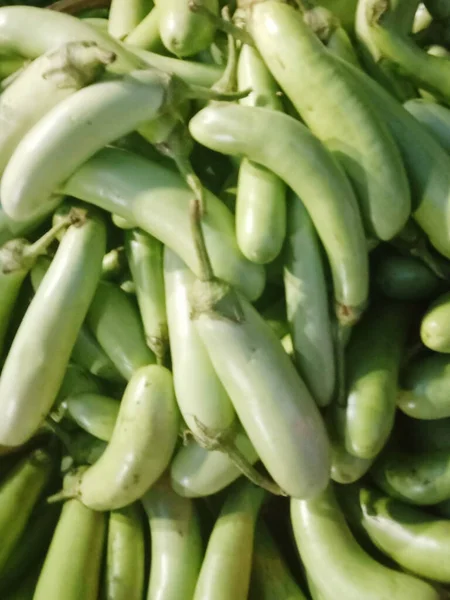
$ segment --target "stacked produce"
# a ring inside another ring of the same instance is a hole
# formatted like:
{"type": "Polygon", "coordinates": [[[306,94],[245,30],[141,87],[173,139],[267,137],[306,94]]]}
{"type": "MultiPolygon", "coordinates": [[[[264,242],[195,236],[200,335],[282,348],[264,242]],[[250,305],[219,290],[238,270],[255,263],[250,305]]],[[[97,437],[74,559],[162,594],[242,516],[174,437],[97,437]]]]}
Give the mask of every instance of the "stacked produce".
{"type": "Polygon", "coordinates": [[[47,8],[17,5],[0,7],[0,596],[3,600],[304,600],[436,600],[450,598],[450,2],[441,0],[325,0],[321,6],[308,0],[157,0],[62,0],[47,8]]]}

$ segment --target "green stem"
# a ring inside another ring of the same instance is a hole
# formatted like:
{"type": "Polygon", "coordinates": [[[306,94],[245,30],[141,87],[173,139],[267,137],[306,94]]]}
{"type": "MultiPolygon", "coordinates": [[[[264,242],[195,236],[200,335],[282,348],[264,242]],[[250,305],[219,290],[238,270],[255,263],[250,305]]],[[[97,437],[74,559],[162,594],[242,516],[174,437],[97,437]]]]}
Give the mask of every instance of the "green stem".
{"type": "Polygon", "coordinates": [[[237,447],[234,441],[235,434],[233,425],[227,429],[214,432],[208,428],[195,417],[194,418],[197,426],[202,435],[197,435],[193,434],[198,444],[209,451],[217,451],[225,453],[246,478],[256,485],[266,490],[275,495],[287,496],[287,494],[274,482],[255,469],[237,447]]]}
{"type": "Polygon", "coordinates": [[[70,437],[62,427],[56,422],[52,418],[47,417],[45,421],[44,426],[49,430],[57,437],[71,457],[75,456],[74,455],[73,448],[71,442],[70,437]]]}
{"type": "Polygon", "coordinates": [[[190,10],[207,18],[219,29],[232,36],[234,39],[239,40],[247,45],[254,46],[253,38],[243,29],[237,26],[230,21],[219,16],[210,10],[197,0],[190,0],[189,5],[190,10]]]}
{"type": "Polygon", "coordinates": [[[199,279],[206,282],[214,280],[214,274],[212,266],[206,246],[202,225],[202,215],[201,206],[198,198],[194,197],[190,203],[190,219],[192,235],[196,253],[199,261],[201,273],[199,279]]]}
{"type": "Polygon", "coordinates": [[[345,407],[347,403],[346,390],[346,369],[345,352],[347,343],[352,329],[352,325],[337,321],[335,332],[336,346],[336,355],[337,379],[336,402],[338,406],[345,407]]]}
{"type": "Polygon", "coordinates": [[[52,504],[66,501],[67,500],[76,498],[77,496],[74,491],[62,490],[61,491],[54,494],[50,496],[46,500],[48,504],[52,504]]]}
{"type": "Polygon", "coordinates": [[[23,253],[24,258],[30,259],[35,258],[46,252],[48,248],[58,235],[62,231],[74,223],[75,213],[71,211],[67,216],[54,226],[35,242],[32,244],[24,248],[23,253]]]}
{"type": "Polygon", "coordinates": [[[185,99],[211,100],[216,101],[232,101],[239,100],[249,95],[252,90],[248,89],[236,92],[223,92],[212,89],[199,86],[193,84],[189,84],[189,88],[186,92],[185,99]]]}

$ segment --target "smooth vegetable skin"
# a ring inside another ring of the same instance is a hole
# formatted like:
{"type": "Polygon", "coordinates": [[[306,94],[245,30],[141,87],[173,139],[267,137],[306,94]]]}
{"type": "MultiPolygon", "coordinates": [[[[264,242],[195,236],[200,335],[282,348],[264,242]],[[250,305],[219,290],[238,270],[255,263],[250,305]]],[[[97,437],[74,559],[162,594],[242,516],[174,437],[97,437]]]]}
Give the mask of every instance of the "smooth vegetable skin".
{"type": "MultiPolygon", "coordinates": [[[[251,161],[244,157],[241,161],[239,171],[236,204],[236,233],[239,246],[245,256],[254,262],[265,264],[275,259],[281,251],[286,231],[286,187],[283,181],[268,169],[251,161]]],[[[257,50],[249,45],[243,45],[240,52],[237,69],[238,89],[243,90],[252,89],[251,93],[239,102],[246,106],[258,106],[281,111],[283,110],[281,99],[277,94],[279,89],[257,50]]]]}
{"type": "MultiPolygon", "coordinates": [[[[292,7],[275,0],[252,4],[249,21],[249,28],[257,47],[273,75],[313,133],[321,139],[340,161],[349,176],[356,191],[367,231],[379,239],[388,240],[401,230],[409,215],[411,208],[409,186],[400,154],[386,126],[364,102],[358,88],[347,81],[335,66],[334,59],[303,20],[302,15],[292,7]]],[[[303,201],[307,203],[306,199],[299,193],[303,201]]]]}
{"type": "Polygon", "coordinates": [[[291,518],[295,539],[300,556],[321,600],[359,600],[363,598],[370,600],[438,600],[442,597],[432,585],[412,576],[389,569],[370,557],[359,545],[351,533],[335,498],[332,486],[313,499],[307,500],[291,499],[291,518]]]}
{"type": "Polygon", "coordinates": [[[107,600],[142,600],[144,590],[145,560],[145,550],[143,520],[142,510],[138,504],[133,504],[118,510],[112,511],[109,516],[108,525],[106,557],[104,576],[103,592],[107,600]]]}
{"type": "Polygon", "coordinates": [[[112,37],[120,39],[124,37],[138,25],[150,10],[153,4],[152,0],[112,0],[108,17],[108,29],[109,33],[112,37]]]}
{"type": "Polygon", "coordinates": [[[346,449],[352,454],[364,459],[374,458],[380,451],[386,442],[392,430],[394,423],[399,372],[413,308],[405,304],[384,301],[370,309],[353,331],[347,350],[346,357],[347,372],[346,376],[347,392],[347,400],[345,434],[346,449]]]}
{"type": "Polygon", "coordinates": [[[33,126],[50,110],[60,102],[100,76],[105,66],[114,60],[114,54],[100,48],[97,44],[90,42],[72,42],[47,53],[38,58],[25,68],[0,96],[0,121],[2,125],[0,133],[0,173],[3,171],[13,152],[29,129],[33,126]],[[32,89],[34,101],[30,102],[29,93],[32,89]]]}
{"type": "Polygon", "coordinates": [[[413,198],[413,209],[412,216],[427,235],[433,246],[446,257],[450,258],[450,227],[448,221],[448,215],[450,200],[450,158],[440,146],[408,112],[379,85],[361,71],[334,57],[339,70],[347,79],[349,83],[357,88],[364,102],[384,121],[399,147],[407,171],[413,198]]]}
{"type": "Polygon", "coordinates": [[[140,498],[160,476],[170,461],[178,436],[179,418],[173,388],[171,373],[163,366],[151,365],[137,370],[131,378],[120,405],[120,410],[112,436],[107,448],[98,461],[81,475],[74,492],[85,505],[95,510],[110,510],[123,507],[140,498]]]}
{"type": "MultiPolygon", "coordinates": [[[[207,48],[213,41],[216,29],[216,25],[206,16],[195,12],[190,6],[189,0],[162,0],[157,3],[159,16],[159,29],[162,42],[169,51],[179,57],[191,56],[207,48]]],[[[201,0],[200,5],[217,16],[219,12],[219,0],[201,0]]]]}
{"type": "Polygon", "coordinates": [[[401,389],[398,395],[397,402],[400,409],[406,414],[414,418],[423,419],[436,419],[450,417],[450,356],[434,353],[429,355],[417,358],[409,363],[401,379],[401,389]]]}
{"type": "Polygon", "coordinates": [[[367,301],[368,283],[367,249],[360,215],[352,189],[341,167],[316,137],[300,123],[292,117],[262,108],[240,106],[229,103],[213,103],[197,113],[190,121],[189,128],[194,138],[200,143],[212,149],[226,154],[243,155],[271,170],[284,180],[303,201],[326,251],[333,275],[334,292],[339,316],[348,321],[357,320],[367,301]],[[268,143],[276,130],[276,142],[268,143]]]}
{"type": "Polygon", "coordinates": [[[397,416],[396,427],[396,436],[401,440],[401,444],[413,451],[431,451],[450,447],[450,417],[446,418],[431,420],[427,420],[411,418],[401,413],[397,416]]]}
{"type": "Polygon", "coordinates": [[[404,104],[404,108],[413,115],[447,152],[450,153],[450,111],[449,109],[434,102],[418,99],[413,99],[408,101],[404,104]]]}
{"type": "Polygon", "coordinates": [[[399,451],[394,448],[383,453],[372,469],[371,474],[378,487],[387,493],[392,497],[413,505],[433,505],[450,498],[450,448],[413,453],[399,451]]]}
{"type": "Polygon", "coordinates": [[[449,354],[450,352],[450,293],[446,293],[435,300],[428,309],[423,317],[420,329],[420,333],[422,341],[427,347],[437,352],[449,354]]]}
{"type": "Polygon", "coordinates": [[[210,536],[204,559],[195,590],[193,600],[208,600],[212,597],[216,600],[234,600],[238,598],[247,598],[249,589],[252,562],[254,531],[258,514],[265,496],[265,491],[244,479],[235,484],[229,491],[210,536]]]}
{"type": "Polygon", "coordinates": [[[0,485],[0,534],[2,542],[0,548],[0,577],[6,566],[10,557],[27,526],[28,521],[33,509],[50,478],[54,467],[54,461],[48,452],[43,449],[36,449],[22,459],[7,475],[0,485]]]}
{"type": "Polygon", "coordinates": [[[101,47],[116,54],[117,58],[111,68],[115,71],[123,73],[139,66],[140,61],[130,52],[124,48],[107,34],[89,25],[82,20],[64,13],[28,6],[2,6],[0,10],[0,48],[2,52],[14,53],[27,58],[36,58],[50,50],[57,48],[69,42],[89,41],[96,42],[101,47]],[[33,35],[29,35],[32,30],[33,35]]]}
{"type": "Polygon", "coordinates": [[[325,275],[320,246],[313,224],[300,198],[292,194],[288,203],[288,230],[285,248],[284,281],[287,311],[287,319],[294,348],[296,365],[311,393],[319,406],[325,406],[330,403],[335,387],[335,356],[325,275]]]}
{"type": "Polygon", "coordinates": [[[147,344],[154,353],[158,360],[163,361],[168,349],[168,332],[163,273],[163,246],[158,240],[136,229],[125,233],[127,258],[136,288],[136,294],[147,340],[147,344]]]}
{"type": "Polygon", "coordinates": [[[202,435],[202,427],[208,428],[213,435],[230,427],[235,419],[235,412],[231,402],[215,371],[207,352],[191,318],[190,294],[196,277],[180,258],[167,247],[164,253],[164,278],[174,384],[178,405],[185,422],[194,435],[202,435]]]}
{"type": "Polygon", "coordinates": [[[75,395],[73,394],[64,400],[64,406],[69,416],[83,429],[88,433],[102,440],[107,441],[111,439],[120,409],[120,402],[112,398],[98,394],[92,393],[82,393],[75,395]]]}
{"type": "Polygon", "coordinates": [[[101,282],[98,286],[87,316],[87,323],[100,345],[111,360],[124,379],[129,380],[137,369],[155,362],[155,356],[148,347],[146,343],[143,327],[138,310],[132,300],[117,285],[105,282],[101,282]]]}
{"type": "Polygon", "coordinates": [[[261,518],[256,525],[253,554],[252,572],[251,579],[249,600],[306,600],[305,596],[296,582],[293,577],[268,529],[261,518]]]}
{"type": "Polygon", "coordinates": [[[376,263],[374,274],[374,281],[378,289],[387,297],[395,300],[414,301],[424,300],[435,297],[442,285],[442,281],[419,259],[412,257],[391,254],[383,257],[376,263]]]}
{"type": "Polygon", "coordinates": [[[151,535],[151,564],[149,585],[146,600],[178,600],[182,598],[193,598],[195,587],[203,560],[203,547],[200,530],[200,526],[196,508],[192,500],[178,496],[172,489],[167,478],[163,477],[143,496],[142,502],[148,517],[151,535]]]}
{"type": "MultiPolygon", "coordinates": [[[[218,450],[209,451],[197,444],[194,440],[190,440],[178,450],[172,461],[170,470],[172,487],[181,496],[194,498],[208,496],[223,490],[242,475],[241,471],[227,454],[218,450]]],[[[259,460],[256,452],[247,436],[238,424],[237,429],[233,442],[235,446],[249,464],[252,465],[259,460]]]]}
{"type": "Polygon", "coordinates": [[[33,600],[78,600],[82,598],[86,600],[97,600],[101,574],[101,566],[106,525],[106,517],[104,513],[91,510],[77,500],[73,499],[65,502],[48,552],[40,574],[33,600]]]}
{"type": "Polygon", "coordinates": [[[87,211],[84,222],[69,227],[62,240],[50,267],[30,304],[14,339],[3,368],[0,383],[0,411],[3,416],[0,425],[0,445],[20,446],[34,434],[49,411],[56,397],[65,373],[75,341],[92,299],[101,274],[101,265],[106,243],[106,233],[104,224],[98,216],[87,211]]]}
{"type": "Polygon", "coordinates": [[[293,497],[311,497],[327,485],[330,467],[329,446],[324,424],[314,401],[276,336],[264,320],[249,302],[221,282],[215,281],[203,282],[197,281],[193,290],[191,303],[196,326],[214,367],[235,408],[237,415],[263,463],[280,488],[293,497]]]}
{"type": "Polygon", "coordinates": [[[167,109],[170,102],[170,76],[154,69],[131,72],[122,78],[106,80],[78,91],[61,102],[51,110],[23,137],[10,158],[2,177],[0,188],[4,210],[12,218],[20,221],[29,218],[57,192],[59,188],[74,171],[104,146],[137,128],[140,124],[155,119],[167,109]]]}
{"type": "Polygon", "coordinates": [[[342,498],[344,509],[351,519],[363,528],[373,543],[384,553],[395,560],[403,568],[419,576],[444,583],[450,583],[450,567],[448,563],[450,552],[450,521],[437,518],[425,512],[384,495],[367,486],[343,486],[339,491],[339,498],[342,498]]]}
{"type": "MultiPolygon", "coordinates": [[[[201,273],[192,238],[187,207],[193,194],[178,174],[143,158],[119,149],[108,148],[101,151],[81,167],[66,183],[63,190],[65,194],[77,197],[126,218],[158,239],[182,258],[195,274],[201,273]]],[[[234,230],[234,222],[231,212],[216,197],[205,190],[205,200],[208,210],[202,221],[209,255],[216,275],[235,286],[251,300],[258,298],[264,288],[265,276],[263,267],[252,263],[243,257],[237,246],[234,230]]]]}

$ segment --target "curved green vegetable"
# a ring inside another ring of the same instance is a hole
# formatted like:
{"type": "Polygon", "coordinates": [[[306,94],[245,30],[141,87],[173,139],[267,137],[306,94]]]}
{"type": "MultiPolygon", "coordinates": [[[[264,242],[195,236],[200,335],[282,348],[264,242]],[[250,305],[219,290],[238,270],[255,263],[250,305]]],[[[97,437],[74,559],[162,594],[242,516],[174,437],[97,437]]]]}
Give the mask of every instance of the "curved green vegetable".
{"type": "MultiPolygon", "coordinates": [[[[321,139],[340,161],[350,178],[357,194],[367,232],[382,240],[388,240],[395,236],[407,221],[411,208],[409,186],[401,156],[387,127],[364,102],[358,88],[349,83],[336,66],[333,58],[294,8],[276,0],[252,4],[249,21],[249,28],[258,49],[272,73],[314,135],[321,139]]],[[[306,205],[308,201],[299,193],[306,205]]]]}
{"type": "Polygon", "coordinates": [[[249,589],[251,573],[254,533],[257,517],[265,496],[265,491],[244,479],[236,484],[230,489],[211,533],[205,555],[196,586],[193,600],[208,600],[213,597],[217,600],[234,600],[238,598],[247,598],[249,589]]]}
{"type": "MultiPolygon", "coordinates": [[[[236,235],[239,246],[244,255],[251,261],[262,264],[270,262],[277,257],[281,250],[286,232],[286,187],[283,181],[268,169],[251,161],[244,157],[241,162],[239,170],[236,203],[236,235]]],[[[282,111],[282,102],[277,94],[278,88],[257,50],[249,45],[243,45],[239,55],[237,70],[238,89],[243,90],[252,89],[251,93],[239,102],[246,106],[258,106],[274,110],[282,111]]]]}
{"type": "Polygon", "coordinates": [[[397,572],[382,565],[369,556],[359,545],[351,533],[335,498],[332,486],[311,500],[291,500],[291,519],[297,546],[303,563],[319,595],[320,600],[385,600],[393,598],[397,600],[439,600],[440,594],[433,586],[413,576],[397,572]]]}
{"type": "Polygon", "coordinates": [[[367,257],[366,243],[359,211],[350,185],[341,167],[316,137],[300,123],[292,117],[262,108],[238,106],[230,103],[212,103],[194,116],[189,125],[191,133],[198,142],[214,150],[228,154],[245,155],[250,159],[270,169],[284,180],[303,201],[326,251],[333,275],[334,293],[339,317],[346,321],[357,320],[367,301],[368,288],[367,257]],[[271,144],[267,143],[275,130],[276,137],[271,144]]]}
{"type": "MultiPolygon", "coordinates": [[[[194,498],[212,495],[224,489],[240,477],[242,473],[230,457],[225,453],[218,450],[209,451],[202,447],[193,440],[181,447],[175,455],[171,463],[170,472],[172,486],[175,492],[181,496],[194,498]]],[[[254,465],[259,459],[256,452],[247,436],[239,425],[233,439],[233,443],[249,465],[254,465]]]]}
{"type": "Polygon", "coordinates": [[[374,544],[384,553],[396,561],[402,568],[423,578],[446,583],[450,582],[450,569],[447,558],[450,552],[450,521],[439,519],[425,512],[384,495],[367,486],[343,486],[338,495],[343,499],[344,509],[351,520],[361,526],[374,544]]]}
{"type": "Polygon", "coordinates": [[[438,298],[432,303],[423,317],[420,329],[420,335],[423,343],[429,348],[437,352],[450,354],[450,293],[446,293],[438,298]]]}
{"type": "Polygon", "coordinates": [[[100,582],[103,547],[106,527],[106,514],[89,509],[77,500],[73,499],[65,502],[48,552],[40,574],[33,600],[78,600],[82,598],[86,600],[97,600],[100,582]],[[69,542],[71,551],[66,550],[69,542]]]}
{"type": "Polygon", "coordinates": [[[450,498],[450,448],[446,448],[414,453],[399,451],[394,449],[384,452],[375,464],[371,472],[373,479],[380,488],[391,496],[410,504],[421,505],[433,505],[450,498]]]}
{"type": "Polygon", "coordinates": [[[124,379],[129,380],[137,369],[155,362],[155,357],[146,344],[145,335],[139,313],[133,301],[117,285],[102,281],[98,286],[87,315],[87,323],[102,348],[124,379]]]}
{"type": "Polygon", "coordinates": [[[65,234],[50,267],[29,306],[12,344],[4,365],[0,382],[0,412],[3,416],[0,425],[0,444],[12,446],[21,445],[35,433],[50,409],[56,397],[67,367],[73,347],[100,278],[102,258],[105,252],[106,234],[104,223],[96,214],[87,211],[80,224],[71,225],[65,234]]]}
{"type": "Polygon", "coordinates": [[[163,248],[160,242],[147,234],[136,229],[134,229],[125,233],[126,252],[133,280],[136,287],[136,294],[148,345],[160,362],[164,361],[169,345],[163,274],[163,248]]]}
{"type": "Polygon", "coordinates": [[[413,115],[447,152],[450,153],[450,109],[433,102],[421,99],[413,99],[408,101],[404,104],[404,108],[413,115]]]}
{"type": "Polygon", "coordinates": [[[145,558],[144,531],[141,510],[137,503],[118,510],[112,511],[109,516],[107,538],[107,545],[103,589],[107,600],[142,600],[144,588],[145,558]]]}
{"type": "Polygon", "coordinates": [[[389,254],[381,258],[376,264],[374,272],[374,282],[384,295],[394,300],[413,301],[425,300],[435,296],[441,287],[442,282],[420,259],[408,256],[389,254]]]}
{"type": "Polygon", "coordinates": [[[402,376],[401,387],[397,399],[398,406],[404,413],[414,418],[423,419],[436,419],[450,417],[450,356],[434,353],[416,359],[410,362],[402,376]]]}
{"type": "Polygon", "coordinates": [[[288,205],[288,230],[285,248],[284,281],[287,311],[287,319],[294,349],[295,363],[310,391],[319,406],[325,406],[329,404],[335,389],[336,376],[335,357],[327,289],[324,268],[318,238],[310,218],[299,197],[291,196],[288,205]]]}
{"type": "Polygon", "coordinates": [[[120,402],[112,398],[95,393],[88,393],[72,394],[63,401],[64,408],[69,416],[83,429],[88,433],[101,440],[108,441],[111,439],[120,409],[120,402]]]}
{"type": "Polygon", "coordinates": [[[152,557],[147,600],[178,600],[182,598],[193,598],[195,587],[203,559],[203,547],[200,530],[200,526],[196,508],[192,500],[178,496],[172,489],[169,480],[163,476],[142,498],[142,502],[148,517],[151,535],[151,553],[152,557]]]}
{"type": "Polygon", "coordinates": [[[151,365],[137,370],[132,377],[126,389],[111,439],[105,451],[95,464],[82,473],[72,492],[87,506],[95,510],[111,510],[125,506],[140,498],[160,476],[169,463],[177,440],[179,419],[170,371],[161,366],[151,365]]]}

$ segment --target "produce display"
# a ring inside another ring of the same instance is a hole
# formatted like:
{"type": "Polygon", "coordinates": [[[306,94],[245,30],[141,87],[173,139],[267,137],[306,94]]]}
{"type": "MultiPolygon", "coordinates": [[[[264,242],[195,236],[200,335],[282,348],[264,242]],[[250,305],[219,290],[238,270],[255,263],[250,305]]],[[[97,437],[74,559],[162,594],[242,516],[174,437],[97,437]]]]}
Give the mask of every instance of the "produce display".
{"type": "Polygon", "coordinates": [[[450,0],[176,0],[60,0],[56,2],[0,2],[0,600],[450,600],[450,0]]]}

